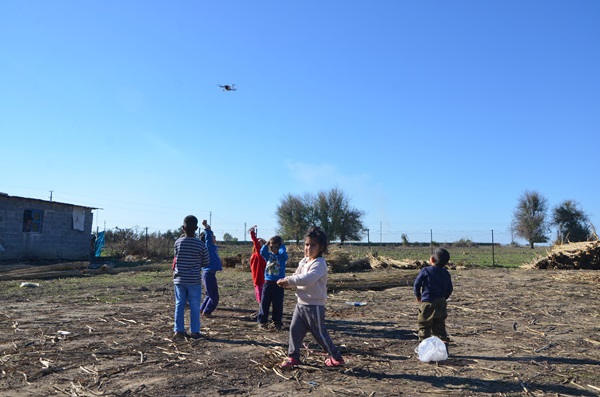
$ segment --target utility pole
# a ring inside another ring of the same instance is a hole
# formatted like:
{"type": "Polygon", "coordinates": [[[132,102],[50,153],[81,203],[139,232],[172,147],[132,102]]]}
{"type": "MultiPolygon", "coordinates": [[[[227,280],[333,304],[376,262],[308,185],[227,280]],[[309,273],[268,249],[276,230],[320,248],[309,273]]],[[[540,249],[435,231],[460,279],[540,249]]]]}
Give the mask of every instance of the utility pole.
{"type": "Polygon", "coordinates": [[[49,201],[52,201],[53,198],[52,193],[53,195],[53,190],[48,191],[50,192],[49,201]]]}
{"type": "MultiPolygon", "coordinates": [[[[103,209],[99,208],[97,208],[96,211],[96,222],[97,234],[99,229],[98,225],[99,219],[99,211],[103,209]]],[[[106,222],[104,219],[104,230],[106,230],[106,222]]]]}
{"type": "Polygon", "coordinates": [[[212,211],[210,211],[209,214],[209,225],[212,225],[212,211]]]}
{"type": "Polygon", "coordinates": [[[433,233],[431,228],[430,230],[430,244],[431,254],[433,254],[433,233]]]}

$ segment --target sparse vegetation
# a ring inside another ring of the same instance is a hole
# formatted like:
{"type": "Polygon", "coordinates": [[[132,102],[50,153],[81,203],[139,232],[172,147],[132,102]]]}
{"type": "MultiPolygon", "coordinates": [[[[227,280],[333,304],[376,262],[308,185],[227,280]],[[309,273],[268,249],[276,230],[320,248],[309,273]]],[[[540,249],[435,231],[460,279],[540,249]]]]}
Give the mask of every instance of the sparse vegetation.
{"type": "MultiPolygon", "coordinates": [[[[420,362],[415,353],[417,308],[411,286],[418,271],[382,267],[378,270],[331,274],[328,281],[327,324],[333,339],[337,341],[347,361],[344,369],[327,369],[323,363],[325,355],[309,334],[305,340],[308,348],[302,350],[303,367],[284,373],[276,366],[287,356],[288,334],[271,328],[258,331],[251,314],[257,309],[250,273],[226,269],[218,276],[221,301],[214,318],[200,320],[204,339],[173,341],[173,290],[169,261],[126,268],[115,267],[113,274],[32,280],[40,284],[38,288],[19,288],[20,280],[0,281],[0,298],[3,303],[0,342],[2,349],[0,394],[7,397],[42,395],[95,396],[208,396],[229,395],[260,396],[306,395],[323,397],[335,394],[365,396],[423,396],[440,395],[521,396],[525,386],[531,395],[593,396],[599,383],[597,365],[599,358],[595,297],[600,292],[598,271],[512,270],[487,268],[451,269],[456,289],[449,303],[451,315],[448,329],[452,337],[449,360],[434,365],[420,362]],[[365,308],[349,305],[345,302],[365,302],[365,308]],[[482,293],[482,287],[493,292],[493,299],[482,293]]],[[[333,249],[328,260],[346,262],[364,251],[333,249]]],[[[289,325],[296,301],[291,291],[285,293],[284,324],[289,325]]],[[[427,256],[429,247],[410,247],[418,249],[427,256]]],[[[384,246],[378,254],[388,254],[384,246]]]]}
{"type": "MultiPolygon", "coordinates": [[[[530,262],[537,257],[544,255],[551,247],[541,246],[530,249],[526,246],[495,244],[492,250],[491,244],[476,243],[465,237],[453,243],[433,243],[434,247],[441,246],[447,248],[450,252],[452,262],[458,265],[466,265],[516,267],[530,262]]],[[[127,234],[129,240],[118,240],[115,244],[108,236],[103,256],[112,258],[116,262],[142,262],[146,257],[155,260],[169,260],[173,254],[172,248],[175,236],[165,233],[161,235],[150,235],[148,246],[153,247],[160,247],[160,249],[150,249],[147,256],[140,247],[144,247],[145,236],[137,234],[127,234]],[[124,241],[132,242],[130,247],[124,241]]],[[[349,262],[362,260],[371,256],[376,257],[380,256],[394,260],[409,261],[427,261],[431,253],[432,246],[425,244],[402,244],[369,245],[365,244],[346,244],[335,247],[336,255],[345,255],[349,262]]],[[[247,268],[252,249],[251,242],[218,242],[219,253],[227,267],[247,268]]],[[[293,268],[302,256],[302,248],[294,243],[288,243],[288,250],[291,257],[287,265],[293,268]]]]}

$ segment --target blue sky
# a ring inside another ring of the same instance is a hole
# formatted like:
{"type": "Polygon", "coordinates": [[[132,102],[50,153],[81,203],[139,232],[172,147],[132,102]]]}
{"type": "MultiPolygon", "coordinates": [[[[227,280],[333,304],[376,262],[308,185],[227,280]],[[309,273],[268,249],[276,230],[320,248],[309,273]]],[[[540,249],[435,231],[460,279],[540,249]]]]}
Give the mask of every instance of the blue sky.
{"type": "Polygon", "coordinates": [[[219,239],[226,232],[244,240],[244,228],[257,223],[264,238],[276,233],[275,209],[287,193],[301,195],[338,188],[348,195],[353,206],[361,210],[372,241],[399,241],[403,232],[413,241],[428,241],[432,229],[435,241],[453,241],[463,238],[489,242],[492,229],[498,242],[510,242],[509,227],[518,198],[526,189],[542,193],[552,207],[567,199],[577,200],[595,225],[600,225],[600,189],[597,182],[600,111],[600,2],[593,0],[561,1],[299,1],[29,1],[0,1],[0,190],[11,195],[47,199],[51,192],[55,201],[102,208],[95,212],[94,228],[137,227],[157,231],[177,228],[187,213],[211,220],[219,239]],[[236,84],[236,92],[222,92],[217,84],[236,84]]]}

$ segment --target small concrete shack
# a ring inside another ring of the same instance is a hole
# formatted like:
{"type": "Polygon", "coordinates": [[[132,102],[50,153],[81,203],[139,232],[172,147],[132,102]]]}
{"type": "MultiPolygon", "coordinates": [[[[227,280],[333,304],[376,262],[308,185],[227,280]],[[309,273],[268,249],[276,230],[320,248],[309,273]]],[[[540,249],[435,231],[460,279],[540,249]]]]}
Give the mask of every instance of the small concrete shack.
{"type": "Polygon", "coordinates": [[[80,259],[89,258],[90,253],[93,218],[92,210],[95,208],[38,199],[10,196],[5,193],[0,193],[0,260],[21,259],[80,259]]]}

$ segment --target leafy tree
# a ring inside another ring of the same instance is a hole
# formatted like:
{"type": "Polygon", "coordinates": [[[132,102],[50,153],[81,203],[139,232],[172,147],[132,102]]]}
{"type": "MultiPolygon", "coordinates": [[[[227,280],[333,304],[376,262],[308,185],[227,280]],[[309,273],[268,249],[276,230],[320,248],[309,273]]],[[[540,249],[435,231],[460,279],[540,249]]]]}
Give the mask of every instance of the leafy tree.
{"type": "Polygon", "coordinates": [[[276,208],[276,215],[278,220],[279,226],[278,232],[284,240],[292,240],[298,243],[304,236],[309,226],[314,224],[314,198],[307,194],[303,197],[287,194],[281,201],[280,205],[276,208]]]}
{"type": "Polygon", "coordinates": [[[327,192],[319,192],[316,197],[307,193],[302,197],[289,194],[283,199],[276,212],[280,229],[280,233],[284,238],[294,240],[298,243],[303,238],[308,226],[315,225],[322,227],[331,241],[339,239],[342,243],[348,240],[359,240],[364,230],[362,220],[363,212],[351,207],[349,199],[341,190],[335,188],[327,192]]]}
{"type": "Polygon", "coordinates": [[[591,233],[589,225],[589,219],[587,215],[580,207],[578,203],[572,200],[565,200],[553,209],[552,216],[552,224],[556,226],[558,230],[561,239],[566,239],[567,241],[574,242],[586,241],[591,233]]]}
{"type": "Polygon", "coordinates": [[[539,193],[535,191],[525,191],[519,198],[518,203],[513,216],[513,223],[516,234],[527,241],[532,249],[534,248],[534,243],[543,243],[548,242],[548,233],[549,229],[546,219],[548,208],[547,199],[539,193]]]}
{"type": "Polygon", "coordinates": [[[327,193],[323,192],[319,192],[315,201],[315,216],[317,221],[316,225],[321,227],[325,231],[327,235],[330,240],[335,240],[333,227],[334,219],[332,218],[339,216],[333,212],[337,209],[332,205],[327,193]]]}
{"type": "Polygon", "coordinates": [[[365,212],[352,208],[346,212],[344,217],[341,220],[341,227],[339,237],[341,244],[348,240],[352,241],[356,241],[361,239],[364,233],[365,227],[362,222],[362,218],[365,212]]]}
{"type": "Polygon", "coordinates": [[[235,238],[230,234],[226,232],[223,236],[223,241],[228,242],[237,242],[238,240],[239,239],[235,238]]]}
{"type": "Polygon", "coordinates": [[[364,212],[351,207],[349,199],[344,192],[337,188],[334,188],[327,192],[319,192],[317,196],[317,208],[316,212],[319,225],[324,229],[331,240],[339,239],[342,244],[348,240],[360,240],[364,231],[364,226],[361,220],[364,212]]]}

